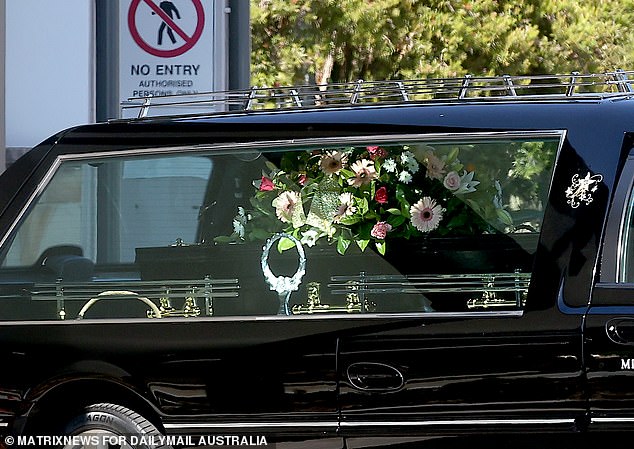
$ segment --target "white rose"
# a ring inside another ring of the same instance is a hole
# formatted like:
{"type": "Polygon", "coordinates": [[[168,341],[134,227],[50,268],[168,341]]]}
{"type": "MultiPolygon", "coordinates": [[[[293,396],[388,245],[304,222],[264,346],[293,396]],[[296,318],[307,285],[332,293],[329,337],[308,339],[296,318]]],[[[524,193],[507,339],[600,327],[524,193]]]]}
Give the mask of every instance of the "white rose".
{"type": "Polygon", "coordinates": [[[444,179],[443,184],[448,190],[456,192],[460,187],[461,185],[461,178],[459,174],[454,171],[451,171],[446,175],[444,179]]]}

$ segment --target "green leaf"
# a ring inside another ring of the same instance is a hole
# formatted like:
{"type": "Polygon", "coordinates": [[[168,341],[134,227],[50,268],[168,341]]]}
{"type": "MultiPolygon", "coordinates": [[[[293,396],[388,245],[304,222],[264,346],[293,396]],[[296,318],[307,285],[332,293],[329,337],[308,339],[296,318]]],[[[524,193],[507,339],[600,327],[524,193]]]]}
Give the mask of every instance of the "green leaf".
{"type": "Polygon", "coordinates": [[[347,178],[350,178],[355,176],[354,172],[350,170],[345,169],[341,169],[340,172],[340,174],[347,178]]]}
{"type": "Polygon", "coordinates": [[[464,201],[467,205],[477,213],[481,213],[483,210],[479,203],[471,199],[466,198],[464,201]]]}
{"type": "Polygon", "coordinates": [[[361,250],[362,252],[365,251],[365,250],[368,245],[370,241],[371,240],[356,240],[356,242],[358,246],[361,250]]]}
{"type": "Polygon", "coordinates": [[[271,233],[263,229],[254,229],[250,234],[250,236],[257,240],[265,240],[271,237],[271,233]]]}
{"type": "Polygon", "coordinates": [[[342,237],[340,235],[337,241],[337,252],[342,255],[344,255],[351,243],[351,241],[342,237]]]}
{"type": "Polygon", "coordinates": [[[377,250],[381,255],[385,255],[386,249],[386,245],[385,241],[376,241],[375,244],[377,250]]]}
{"type": "Polygon", "coordinates": [[[213,241],[219,243],[229,243],[241,240],[237,237],[225,236],[218,236],[213,239],[213,241]]]}
{"type": "Polygon", "coordinates": [[[343,218],[340,221],[340,223],[348,226],[353,225],[361,221],[361,218],[358,216],[354,215],[354,216],[343,218]]]}
{"type": "Polygon", "coordinates": [[[407,201],[405,192],[402,186],[398,186],[396,190],[396,198],[398,202],[399,202],[401,206],[401,210],[402,214],[408,217],[409,217],[409,210],[411,206],[409,202],[407,201]]]}
{"type": "Polygon", "coordinates": [[[508,226],[513,226],[513,220],[510,214],[506,210],[502,209],[497,209],[496,211],[498,217],[502,223],[508,226]]]}
{"type": "Polygon", "coordinates": [[[457,157],[459,153],[459,149],[458,147],[454,147],[450,152],[447,157],[446,164],[451,164],[457,157]]]}
{"type": "Polygon", "coordinates": [[[387,218],[387,222],[394,228],[401,226],[401,225],[407,221],[407,217],[406,217],[402,215],[392,215],[387,218]]]}
{"type": "Polygon", "coordinates": [[[358,204],[359,212],[361,215],[366,214],[369,208],[368,200],[365,198],[363,198],[363,199],[357,202],[358,204]]]}
{"type": "Polygon", "coordinates": [[[265,161],[265,164],[268,169],[272,172],[277,171],[278,169],[278,167],[276,165],[269,161],[265,161]]]}
{"type": "Polygon", "coordinates": [[[278,240],[277,247],[278,251],[281,253],[284,251],[295,247],[295,243],[290,239],[285,237],[283,237],[278,240]]]}
{"type": "Polygon", "coordinates": [[[402,215],[401,211],[399,209],[395,208],[390,208],[386,211],[389,213],[395,215],[402,215]]]}

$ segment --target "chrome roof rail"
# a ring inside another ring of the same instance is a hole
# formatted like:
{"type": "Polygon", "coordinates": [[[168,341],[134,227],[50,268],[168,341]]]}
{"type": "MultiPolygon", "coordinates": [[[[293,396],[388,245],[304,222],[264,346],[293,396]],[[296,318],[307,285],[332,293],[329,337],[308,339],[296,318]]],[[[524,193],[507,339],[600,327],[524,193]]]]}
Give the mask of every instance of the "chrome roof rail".
{"type": "Polygon", "coordinates": [[[631,75],[631,72],[627,72],[619,69],[614,73],[614,77],[618,84],[619,91],[624,92],[634,92],[634,89],[632,85],[632,81],[628,79],[628,73],[631,75]]]}
{"type": "Polygon", "coordinates": [[[466,75],[463,79],[462,85],[459,91],[458,98],[461,99],[465,98],[466,93],[467,93],[472,76],[473,75],[466,75]]]}
{"type": "Polygon", "coordinates": [[[247,111],[310,108],[367,104],[384,104],[450,102],[461,101],[502,101],[506,100],[542,101],[578,98],[601,98],[617,96],[628,96],[634,93],[634,71],[617,70],[613,72],[593,74],[582,74],[575,72],[568,74],[511,76],[481,76],[469,75],[459,78],[434,78],[411,80],[368,81],[360,80],[355,82],[285,87],[254,87],[242,90],[131,98],[121,104],[121,114],[123,118],[172,115],[202,114],[206,115],[236,111],[247,111]]]}
{"type": "Polygon", "coordinates": [[[509,75],[503,75],[503,79],[506,85],[508,94],[511,96],[517,96],[517,94],[513,84],[512,77],[509,75]]]}
{"type": "Polygon", "coordinates": [[[254,86],[250,89],[246,104],[244,108],[245,110],[249,110],[252,109],[253,101],[255,97],[257,94],[257,86],[254,86]]]}

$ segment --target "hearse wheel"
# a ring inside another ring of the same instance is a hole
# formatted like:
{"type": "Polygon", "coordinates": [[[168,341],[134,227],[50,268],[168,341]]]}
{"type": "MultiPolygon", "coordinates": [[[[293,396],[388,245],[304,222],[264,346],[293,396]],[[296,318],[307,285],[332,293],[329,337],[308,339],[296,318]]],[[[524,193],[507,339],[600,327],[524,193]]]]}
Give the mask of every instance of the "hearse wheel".
{"type": "Polygon", "coordinates": [[[150,422],[135,412],[125,407],[109,403],[99,403],[87,407],[66,426],[64,433],[67,439],[73,439],[65,442],[71,443],[62,447],[65,449],[171,449],[171,446],[165,445],[161,442],[162,433],[150,422]]]}

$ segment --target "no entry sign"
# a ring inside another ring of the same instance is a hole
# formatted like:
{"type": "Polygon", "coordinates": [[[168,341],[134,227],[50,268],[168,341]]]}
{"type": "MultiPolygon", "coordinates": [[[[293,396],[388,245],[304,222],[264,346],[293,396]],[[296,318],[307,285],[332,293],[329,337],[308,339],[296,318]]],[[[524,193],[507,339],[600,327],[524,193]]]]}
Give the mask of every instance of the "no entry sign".
{"type": "Polygon", "coordinates": [[[138,46],[151,55],[168,58],[182,55],[193,47],[199,40],[203,32],[205,24],[205,13],[204,8],[200,0],[190,0],[182,1],[178,7],[175,1],[145,0],[132,0],[128,12],[127,22],[130,34],[138,46]],[[150,15],[156,16],[156,20],[148,20],[148,9],[151,10],[150,15]],[[172,48],[163,48],[163,46],[170,47],[169,41],[172,48]],[[185,7],[187,12],[183,11],[185,7]],[[156,36],[156,40],[152,39],[156,36]]]}
{"type": "Polygon", "coordinates": [[[215,4],[223,4],[214,0],[119,0],[119,100],[123,101],[133,97],[162,96],[184,94],[195,94],[225,87],[215,85],[214,75],[217,71],[217,67],[225,66],[226,61],[220,59],[226,56],[223,49],[217,49],[215,43],[220,32],[217,24],[226,19],[225,9],[215,4]]]}

